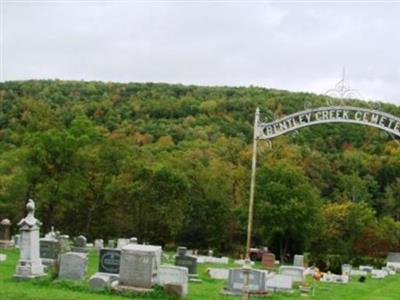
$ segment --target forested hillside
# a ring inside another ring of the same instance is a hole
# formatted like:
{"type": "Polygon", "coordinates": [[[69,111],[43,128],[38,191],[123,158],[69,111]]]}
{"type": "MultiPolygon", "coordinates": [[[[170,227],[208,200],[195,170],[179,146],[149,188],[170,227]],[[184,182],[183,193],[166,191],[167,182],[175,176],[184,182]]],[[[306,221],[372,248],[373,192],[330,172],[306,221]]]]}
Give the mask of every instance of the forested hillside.
{"type": "MultiPolygon", "coordinates": [[[[48,231],[53,224],[58,230],[71,235],[86,234],[90,239],[138,236],[139,240],[167,246],[185,245],[202,249],[213,248],[220,252],[243,253],[244,249],[250,175],[252,128],[255,108],[260,106],[262,118],[270,120],[302,109],[306,106],[326,106],[327,98],[311,94],[295,93],[255,87],[203,87],[183,85],[58,81],[28,81],[0,83],[0,218],[10,218],[15,225],[24,213],[24,204],[28,198],[34,198],[38,208],[38,218],[44,222],[42,231],[48,231]]],[[[320,254],[339,254],[345,256],[384,256],[388,250],[400,250],[400,144],[381,130],[363,126],[330,124],[310,127],[273,139],[272,144],[260,142],[257,174],[254,245],[269,245],[277,254],[307,251],[320,254]]],[[[383,103],[379,109],[400,116],[400,107],[383,103]]],[[[346,99],[346,105],[368,107],[374,104],[346,99]]]]}

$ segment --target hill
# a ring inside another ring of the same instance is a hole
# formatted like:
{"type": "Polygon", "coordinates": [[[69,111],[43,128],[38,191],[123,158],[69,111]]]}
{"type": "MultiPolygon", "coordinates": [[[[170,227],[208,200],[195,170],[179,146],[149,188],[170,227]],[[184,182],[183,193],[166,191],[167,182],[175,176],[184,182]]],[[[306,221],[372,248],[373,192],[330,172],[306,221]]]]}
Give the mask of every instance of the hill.
{"type": "MultiPolygon", "coordinates": [[[[260,106],[262,118],[272,119],[311,107],[339,104],[338,100],[306,93],[296,93],[256,87],[207,87],[159,84],[117,83],[33,80],[0,83],[0,218],[10,218],[14,225],[23,216],[26,198],[33,198],[37,204],[39,217],[44,223],[44,232],[52,226],[71,235],[85,234],[91,239],[137,236],[140,240],[171,247],[181,244],[202,249],[212,248],[222,252],[243,253],[244,247],[250,174],[252,127],[255,108],[260,106]]],[[[382,257],[390,250],[400,250],[400,148],[397,140],[377,129],[355,125],[329,125],[312,126],[275,139],[271,143],[260,143],[257,177],[254,244],[268,246],[283,257],[304,251],[312,251],[317,259],[320,255],[336,254],[348,257],[382,257]]],[[[380,110],[400,116],[400,108],[390,104],[380,104],[380,110]]],[[[356,100],[345,100],[345,105],[365,107],[379,104],[356,100]]]]}

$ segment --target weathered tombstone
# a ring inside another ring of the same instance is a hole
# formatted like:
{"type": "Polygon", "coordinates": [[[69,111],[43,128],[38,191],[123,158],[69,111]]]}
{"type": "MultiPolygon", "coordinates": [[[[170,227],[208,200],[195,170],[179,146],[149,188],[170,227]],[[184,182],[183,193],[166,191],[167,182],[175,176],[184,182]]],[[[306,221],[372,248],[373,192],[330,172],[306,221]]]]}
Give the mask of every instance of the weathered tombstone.
{"type": "Polygon", "coordinates": [[[371,278],[376,279],[382,279],[389,275],[387,271],[383,270],[381,270],[373,269],[371,272],[371,278]]]}
{"type": "Polygon", "coordinates": [[[82,253],[74,252],[67,252],[69,253],[62,254],[60,258],[60,268],[58,278],[63,279],[80,280],[84,278],[86,272],[88,259],[86,254],[82,253]]]}
{"type": "Polygon", "coordinates": [[[275,263],[275,255],[272,253],[267,252],[263,254],[262,259],[262,263],[263,267],[268,268],[273,268],[275,263]]]}
{"type": "Polygon", "coordinates": [[[290,276],[292,278],[293,282],[303,282],[304,280],[304,271],[305,271],[304,267],[288,266],[281,266],[279,269],[279,274],[284,275],[290,276]]]}
{"type": "Polygon", "coordinates": [[[21,235],[20,254],[20,258],[14,276],[15,279],[30,279],[39,277],[44,275],[44,267],[40,258],[39,241],[39,229],[42,223],[34,217],[35,207],[33,200],[29,199],[26,206],[28,213],[26,217],[21,220],[18,224],[20,228],[21,235]]]}
{"type": "Polygon", "coordinates": [[[114,248],[115,248],[115,240],[108,240],[107,244],[107,248],[111,249],[114,248]]]}
{"type": "Polygon", "coordinates": [[[5,254],[0,254],[0,262],[3,262],[7,260],[7,255],[5,254]]]}
{"type": "Polygon", "coordinates": [[[57,262],[57,260],[61,250],[60,242],[54,238],[50,237],[46,237],[48,238],[41,238],[40,241],[40,258],[42,259],[42,263],[47,266],[55,266],[57,262]]]}
{"type": "MultiPolygon", "coordinates": [[[[243,269],[230,269],[229,272],[228,282],[228,286],[227,290],[232,293],[236,294],[237,293],[242,293],[243,289],[244,282],[244,278],[243,269]]],[[[252,293],[261,293],[265,292],[265,286],[266,278],[265,280],[266,273],[262,271],[254,270],[254,269],[250,271],[249,278],[249,291],[252,293]]]]}
{"type": "Polygon", "coordinates": [[[267,276],[266,285],[266,290],[275,292],[282,291],[288,292],[292,290],[293,286],[293,282],[292,277],[286,275],[276,274],[272,274],[271,276],[267,276]]]}
{"type": "Polygon", "coordinates": [[[360,271],[364,271],[368,273],[371,273],[374,268],[372,266],[360,265],[359,268],[360,271]]]}
{"type": "Polygon", "coordinates": [[[294,259],[293,265],[297,267],[304,267],[304,256],[302,255],[296,255],[295,254],[294,259]]]}
{"type": "Polygon", "coordinates": [[[104,249],[104,243],[103,239],[96,239],[94,243],[94,246],[97,252],[99,252],[103,247],[104,249]]]}
{"type": "Polygon", "coordinates": [[[166,292],[174,295],[182,297],[186,297],[188,293],[188,272],[187,268],[183,267],[173,266],[162,266],[160,267],[158,284],[164,287],[166,292]]]}
{"type": "Polygon", "coordinates": [[[45,238],[52,239],[58,239],[57,233],[54,230],[54,225],[53,227],[52,225],[51,230],[49,233],[45,234],[45,238]]]}
{"type": "Polygon", "coordinates": [[[329,273],[325,273],[320,280],[321,282],[334,283],[343,284],[347,284],[349,281],[350,277],[347,275],[340,275],[329,273]]]}
{"type": "Polygon", "coordinates": [[[20,248],[21,235],[19,234],[13,236],[14,245],[16,248],[20,248]]]}
{"type": "Polygon", "coordinates": [[[81,235],[77,237],[76,237],[74,241],[74,246],[73,244],[72,251],[75,252],[86,253],[87,251],[87,240],[85,236],[81,235]]]}
{"type": "Polygon", "coordinates": [[[99,263],[99,272],[104,273],[119,274],[120,269],[121,251],[121,250],[104,248],[100,250],[99,263]]]}
{"type": "Polygon", "coordinates": [[[113,288],[112,287],[114,283],[119,280],[120,260],[121,255],[121,251],[116,249],[110,249],[104,248],[100,250],[99,265],[98,272],[91,276],[89,280],[89,285],[90,289],[95,290],[101,290],[113,288]]]}
{"type": "Polygon", "coordinates": [[[1,229],[0,244],[0,248],[8,248],[11,246],[10,235],[10,231],[11,223],[9,219],[3,219],[0,223],[1,229]]]}
{"type": "Polygon", "coordinates": [[[120,278],[119,282],[120,286],[127,286],[133,288],[137,288],[140,290],[149,290],[157,282],[160,265],[160,261],[157,257],[159,254],[161,247],[157,246],[142,245],[128,244],[122,248],[121,252],[120,273],[120,278]]]}
{"type": "Polygon", "coordinates": [[[138,241],[136,237],[131,237],[129,240],[129,244],[138,244],[138,241]]]}
{"type": "Polygon", "coordinates": [[[111,289],[114,283],[118,281],[119,279],[119,275],[117,274],[103,273],[98,272],[96,273],[90,277],[89,281],[89,285],[90,289],[98,291],[107,289],[111,289]]]}
{"type": "Polygon", "coordinates": [[[69,235],[59,235],[58,238],[60,245],[60,253],[66,253],[71,251],[71,249],[69,241],[69,235]]]}
{"type": "Polygon", "coordinates": [[[216,279],[220,279],[227,280],[229,277],[229,269],[215,268],[208,268],[207,271],[208,274],[211,278],[216,279]]]}
{"type": "Polygon", "coordinates": [[[123,238],[119,238],[117,241],[117,249],[122,249],[124,246],[128,245],[130,240],[128,239],[123,238]]]}
{"type": "Polygon", "coordinates": [[[389,262],[400,263],[400,253],[398,252],[389,252],[387,258],[387,262],[389,262]]]}
{"type": "Polygon", "coordinates": [[[175,265],[178,266],[187,267],[188,269],[189,275],[193,275],[197,274],[197,258],[193,256],[186,255],[186,247],[178,247],[177,251],[177,255],[175,257],[175,265]]]}
{"type": "Polygon", "coordinates": [[[352,266],[349,264],[342,264],[341,268],[342,272],[342,275],[346,275],[351,276],[352,274],[351,275],[352,270],[352,266]]]}

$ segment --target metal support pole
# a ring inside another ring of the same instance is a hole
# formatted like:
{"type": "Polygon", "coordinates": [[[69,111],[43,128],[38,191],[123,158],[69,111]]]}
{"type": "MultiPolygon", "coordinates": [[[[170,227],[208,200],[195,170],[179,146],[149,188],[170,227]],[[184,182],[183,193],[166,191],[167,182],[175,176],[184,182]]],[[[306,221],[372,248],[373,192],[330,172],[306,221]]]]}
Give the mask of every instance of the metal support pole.
{"type": "Polygon", "coordinates": [[[248,218],[247,238],[246,249],[246,259],[250,259],[251,238],[252,234],[253,216],[254,191],[255,187],[256,168],[257,150],[257,134],[259,119],[259,108],[257,108],[255,114],[253,143],[252,164],[251,176],[250,195],[249,203],[248,218]]]}
{"type": "Polygon", "coordinates": [[[254,124],[253,143],[252,164],[251,177],[250,194],[248,214],[247,242],[246,245],[246,256],[245,263],[242,270],[243,270],[244,282],[243,287],[242,300],[246,300],[249,299],[249,294],[250,290],[249,286],[249,282],[251,270],[251,265],[250,254],[251,242],[253,219],[253,211],[254,195],[255,183],[256,169],[257,147],[257,135],[259,119],[259,108],[257,108],[255,114],[254,124]]]}

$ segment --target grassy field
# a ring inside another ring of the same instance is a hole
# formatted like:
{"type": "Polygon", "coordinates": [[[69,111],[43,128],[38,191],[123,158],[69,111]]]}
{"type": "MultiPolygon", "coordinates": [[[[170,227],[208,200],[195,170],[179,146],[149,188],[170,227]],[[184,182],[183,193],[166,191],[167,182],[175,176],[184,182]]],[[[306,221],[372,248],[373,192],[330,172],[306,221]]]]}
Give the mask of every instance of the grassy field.
{"type": "MultiPolygon", "coordinates": [[[[158,291],[146,296],[136,296],[132,295],[128,296],[116,295],[106,292],[91,292],[87,287],[85,282],[62,281],[52,280],[50,276],[39,280],[31,281],[17,282],[12,279],[18,258],[18,251],[14,250],[0,252],[8,255],[7,262],[0,262],[0,300],[90,300],[94,299],[99,300],[148,299],[175,299],[164,295],[163,291],[158,291]]],[[[381,280],[375,280],[369,279],[364,283],[360,283],[355,279],[347,285],[326,284],[317,282],[309,281],[315,288],[315,296],[308,296],[313,299],[324,300],[400,300],[400,274],[381,280]]],[[[239,297],[225,296],[220,295],[219,291],[225,286],[224,280],[214,280],[209,278],[206,274],[206,268],[211,265],[199,265],[199,266],[199,274],[203,281],[203,283],[190,283],[188,300],[221,299],[240,299],[239,297]]],[[[276,293],[267,297],[267,299],[275,300],[294,299],[304,299],[297,291],[293,294],[286,294],[276,293]]],[[[89,263],[87,277],[96,272],[98,262],[96,253],[91,253],[89,257],[89,263]]],[[[214,267],[218,265],[212,265],[214,267]]]]}

